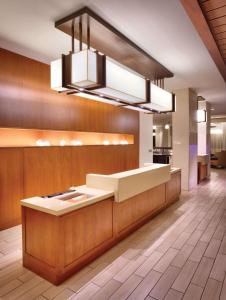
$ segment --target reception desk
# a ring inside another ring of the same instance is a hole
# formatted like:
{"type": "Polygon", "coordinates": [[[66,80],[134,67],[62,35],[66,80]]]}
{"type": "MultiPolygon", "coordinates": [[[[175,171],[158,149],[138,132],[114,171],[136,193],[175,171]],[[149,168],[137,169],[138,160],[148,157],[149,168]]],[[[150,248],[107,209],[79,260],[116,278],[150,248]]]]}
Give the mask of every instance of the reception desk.
{"type": "Polygon", "coordinates": [[[110,175],[88,174],[85,186],[73,187],[67,193],[49,198],[37,197],[22,200],[23,254],[23,265],[56,285],[60,283],[122,239],[179,198],[180,192],[180,169],[170,170],[170,165],[149,164],[142,168],[110,175]]]}

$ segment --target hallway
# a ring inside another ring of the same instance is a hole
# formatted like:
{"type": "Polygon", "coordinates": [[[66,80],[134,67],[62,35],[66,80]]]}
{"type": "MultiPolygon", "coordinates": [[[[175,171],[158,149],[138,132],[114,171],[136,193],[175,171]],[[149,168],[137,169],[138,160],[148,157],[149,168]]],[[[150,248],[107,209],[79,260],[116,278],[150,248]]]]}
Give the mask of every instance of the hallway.
{"type": "Polygon", "coordinates": [[[181,200],[170,207],[134,233],[58,287],[54,286],[40,277],[22,267],[21,262],[21,227],[19,226],[0,232],[0,299],[6,299],[10,300],[17,299],[82,299],[87,300],[118,299],[162,299],[173,300],[184,299],[188,300],[205,299],[226,299],[226,280],[225,276],[226,268],[226,170],[213,170],[211,174],[211,181],[206,181],[191,191],[182,193],[181,200]]]}

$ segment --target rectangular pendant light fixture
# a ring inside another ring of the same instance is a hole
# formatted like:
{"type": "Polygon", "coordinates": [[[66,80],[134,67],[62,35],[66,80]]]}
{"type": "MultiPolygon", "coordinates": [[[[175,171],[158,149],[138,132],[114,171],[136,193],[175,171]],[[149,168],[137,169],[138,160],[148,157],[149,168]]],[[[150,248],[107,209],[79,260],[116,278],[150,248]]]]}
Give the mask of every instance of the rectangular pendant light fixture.
{"type": "Polygon", "coordinates": [[[85,89],[90,90],[95,89],[104,85],[105,81],[104,71],[105,69],[105,56],[93,51],[89,49],[86,49],[81,51],[62,56],[63,64],[62,63],[63,68],[63,72],[62,85],[67,88],[71,89],[75,88],[76,89],[85,89]]]}
{"type": "Polygon", "coordinates": [[[122,106],[124,105],[119,102],[113,100],[107,99],[103,97],[97,96],[99,95],[90,94],[82,92],[79,92],[74,95],[84,98],[85,98],[96,101],[109,104],[116,106],[122,106]]]}
{"type": "Polygon", "coordinates": [[[110,58],[88,49],[79,52],[61,56],[63,57],[51,63],[51,88],[58,91],[63,91],[72,89],[76,89],[75,94],[81,97],[118,106],[122,105],[129,109],[150,113],[155,111],[158,112],[168,112],[174,110],[174,95],[147,80],[140,75],[120,64],[110,58]]]}
{"type": "Polygon", "coordinates": [[[152,83],[150,85],[150,102],[142,105],[143,107],[155,110],[155,111],[164,112],[174,111],[174,104],[175,98],[174,100],[174,95],[171,93],[152,83]]]}
{"type": "Polygon", "coordinates": [[[72,54],[71,71],[71,82],[73,86],[77,86],[82,88],[86,88],[97,84],[97,60],[96,55],[97,54],[92,51],[88,50],[84,50],[77,53],[72,54]]]}
{"type": "Polygon", "coordinates": [[[128,105],[126,105],[123,107],[131,110],[134,110],[140,112],[151,114],[153,114],[153,110],[152,112],[151,110],[142,108],[143,107],[128,105]]]}
{"type": "Polygon", "coordinates": [[[66,91],[68,95],[73,94],[85,98],[118,106],[123,106],[129,109],[140,111],[145,113],[162,112],[167,112],[175,110],[175,96],[161,88],[164,84],[163,81],[165,77],[172,77],[173,74],[144,51],[89,9],[86,7],[55,23],[56,27],[63,31],[71,36],[72,46],[69,55],[62,55],[62,58],[51,63],[51,88],[59,92],[66,91]],[[79,40],[79,51],[75,53],[75,39],[79,40]],[[157,80],[160,86],[153,84],[157,80]]]}
{"type": "Polygon", "coordinates": [[[106,57],[105,80],[105,86],[99,89],[95,89],[95,93],[102,94],[100,95],[111,97],[128,103],[129,104],[143,103],[147,101],[146,86],[146,80],[140,75],[122,65],[108,57],[106,57]]]}
{"type": "Polygon", "coordinates": [[[87,49],[71,54],[71,85],[74,87],[89,89],[93,89],[104,85],[104,80],[105,56],[91,50],[87,49]]]}
{"type": "Polygon", "coordinates": [[[63,87],[63,69],[62,60],[61,58],[51,62],[50,68],[51,72],[50,75],[51,89],[56,90],[54,91],[62,92],[67,90],[67,88],[63,87]]]}

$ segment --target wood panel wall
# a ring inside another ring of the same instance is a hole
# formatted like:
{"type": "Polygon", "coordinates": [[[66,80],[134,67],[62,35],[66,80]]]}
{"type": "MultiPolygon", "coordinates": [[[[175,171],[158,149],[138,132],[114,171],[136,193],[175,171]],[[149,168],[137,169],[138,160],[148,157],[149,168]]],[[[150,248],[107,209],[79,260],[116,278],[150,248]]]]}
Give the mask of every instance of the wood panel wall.
{"type": "Polygon", "coordinates": [[[0,73],[0,127],[36,128],[40,129],[67,130],[95,132],[124,133],[138,134],[138,113],[134,111],[90,100],[72,95],[67,95],[50,90],[50,70],[49,65],[44,64],[0,48],[0,60],[1,64],[0,73]]]}
{"type": "Polygon", "coordinates": [[[50,90],[50,73],[49,66],[0,48],[0,127],[31,128],[38,129],[69,130],[93,132],[126,133],[134,135],[134,145],[99,146],[31,148],[27,147],[21,148],[0,148],[0,230],[20,223],[20,199],[36,195],[48,194],[65,189],[72,185],[85,184],[85,174],[90,173],[98,173],[109,174],[138,167],[139,157],[139,116],[137,112],[77,97],[60,94],[50,90]]]}

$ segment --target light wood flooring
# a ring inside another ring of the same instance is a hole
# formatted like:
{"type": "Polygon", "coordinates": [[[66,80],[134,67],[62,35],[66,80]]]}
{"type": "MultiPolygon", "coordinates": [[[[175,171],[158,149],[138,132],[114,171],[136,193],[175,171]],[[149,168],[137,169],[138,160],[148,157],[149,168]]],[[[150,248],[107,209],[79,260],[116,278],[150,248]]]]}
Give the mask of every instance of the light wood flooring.
{"type": "Polygon", "coordinates": [[[23,267],[21,261],[21,226],[16,227],[0,232],[0,299],[15,299],[26,300],[37,299],[41,300],[52,299],[94,300],[111,299],[132,299],[136,300],[143,299],[151,300],[156,299],[177,300],[182,299],[189,300],[204,299],[208,300],[219,299],[226,300],[226,170],[212,171],[211,180],[203,183],[191,191],[182,193],[181,200],[170,207],[109,251],[94,261],[64,283],[56,287],[23,267]]]}

